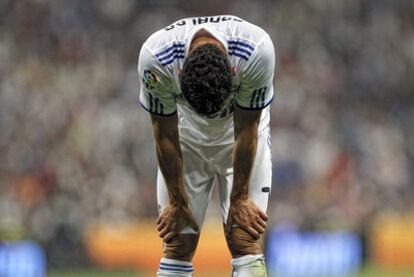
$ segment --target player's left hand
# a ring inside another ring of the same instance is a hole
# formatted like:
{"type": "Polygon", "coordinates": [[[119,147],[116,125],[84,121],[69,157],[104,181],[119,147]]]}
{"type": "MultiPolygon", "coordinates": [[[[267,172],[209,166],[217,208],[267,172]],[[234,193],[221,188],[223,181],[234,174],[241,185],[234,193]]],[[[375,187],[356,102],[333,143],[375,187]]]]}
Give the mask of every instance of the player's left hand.
{"type": "Polygon", "coordinates": [[[268,220],[268,216],[250,199],[244,199],[242,200],[237,200],[232,202],[229,209],[228,217],[226,225],[226,233],[229,235],[234,227],[238,227],[243,229],[251,235],[255,239],[259,239],[260,235],[264,233],[266,226],[266,221],[268,220]]]}
{"type": "Polygon", "coordinates": [[[187,205],[168,205],[163,211],[160,215],[157,221],[157,229],[161,238],[167,243],[179,233],[184,227],[189,226],[195,231],[199,233],[199,229],[193,216],[191,211],[187,205]]]}

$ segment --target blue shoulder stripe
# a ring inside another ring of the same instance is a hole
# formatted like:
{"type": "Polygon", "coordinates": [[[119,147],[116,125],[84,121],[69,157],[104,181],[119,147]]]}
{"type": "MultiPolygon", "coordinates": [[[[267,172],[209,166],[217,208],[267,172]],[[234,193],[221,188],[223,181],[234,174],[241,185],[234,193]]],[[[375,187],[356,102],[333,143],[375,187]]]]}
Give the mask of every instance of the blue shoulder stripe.
{"type": "Polygon", "coordinates": [[[254,47],[250,44],[246,42],[239,40],[228,40],[228,44],[231,45],[238,45],[249,49],[253,51],[254,49],[254,47]]]}
{"type": "Polygon", "coordinates": [[[248,61],[249,57],[242,54],[233,52],[230,52],[227,54],[239,57],[247,61],[248,61]]]}
{"type": "Polygon", "coordinates": [[[159,52],[154,56],[158,57],[162,56],[169,52],[170,50],[175,49],[179,49],[184,48],[185,44],[183,43],[178,42],[174,42],[171,46],[165,49],[160,52],[159,52]]]}
{"type": "Polygon", "coordinates": [[[231,52],[237,51],[242,52],[248,55],[249,57],[252,53],[252,52],[246,49],[240,48],[236,46],[232,46],[228,48],[230,53],[231,52]]]}
{"type": "Polygon", "coordinates": [[[174,60],[179,59],[184,59],[185,57],[184,55],[180,54],[176,54],[172,57],[173,58],[169,60],[162,63],[160,63],[164,66],[171,64],[174,60]]]}
{"type": "Polygon", "coordinates": [[[174,54],[182,54],[184,53],[184,49],[175,49],[167,55],[160,58],[159,56],[158,59],[161,63],[162,62],[168,59],[174,55],[174,56],[178,56],[174,54]]]}

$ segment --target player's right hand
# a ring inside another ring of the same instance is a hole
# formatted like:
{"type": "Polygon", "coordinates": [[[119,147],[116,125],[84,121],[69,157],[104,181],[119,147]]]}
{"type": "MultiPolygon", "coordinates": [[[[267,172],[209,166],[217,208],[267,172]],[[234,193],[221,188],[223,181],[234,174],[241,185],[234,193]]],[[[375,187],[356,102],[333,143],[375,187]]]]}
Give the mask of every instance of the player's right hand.
{"type": "Polygon", "coordinates": [[[264,232],[267,224],[268,216],[250,199],[240,199],[232,202],[229,208],[228,217],[226,225],[226,234],[229,236],[231,233],[233,228],[237,227],[242,229],[251,235],[254,239],[258,239],[264,232]]]}
{"type": "Polygon", "coordinates": [[[170,204],[164,209],[158,218],[157,223],[157,229],[161,238],[167,243],[178,234],[184,227],[189,226],[195,231],[199,233],[199,229],[196,223],[191,211],[187,205],[172,205],[170,204]]]}

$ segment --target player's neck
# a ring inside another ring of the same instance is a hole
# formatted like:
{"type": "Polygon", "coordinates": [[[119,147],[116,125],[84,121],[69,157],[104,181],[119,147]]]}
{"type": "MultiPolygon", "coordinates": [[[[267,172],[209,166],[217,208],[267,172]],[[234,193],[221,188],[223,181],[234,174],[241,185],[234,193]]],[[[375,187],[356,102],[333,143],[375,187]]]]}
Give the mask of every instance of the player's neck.
{"type": "Polygon", "coordinates": [[[207,44],[212,44],[218,47],[223,53],[227,54],[224,45],[207,31],[203,29],[199,30],[194,36],[190,45],[189,52],[190,53],[200,46],[207,44]]]}

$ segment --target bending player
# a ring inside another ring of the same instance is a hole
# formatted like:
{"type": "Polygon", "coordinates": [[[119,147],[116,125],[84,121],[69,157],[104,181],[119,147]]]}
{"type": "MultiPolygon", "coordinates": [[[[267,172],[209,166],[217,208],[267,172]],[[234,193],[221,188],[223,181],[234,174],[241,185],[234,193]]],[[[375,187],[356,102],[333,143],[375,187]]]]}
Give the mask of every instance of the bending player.
{"type": "Polygon", "coordinates": [[[150,112],[159,168],[157,179],[157,201],[160,215],[157,221],[158,231],[164,242],[164,253],[156,276],[192,276],[192,259],[198,242],[200,229],[203,223],[207,206],[211,195],[214,178],[218,180],[222,217],[228,246],[232,255],[233,276],[267,276],[261,244],[261,237],[265,230],[267,218],[266,212],[271,185],[272,171],[269,138],[270,104],[273,98],[273,80],[275,61],[273,44],[267,33],[260,28],[235,16],[215,16],[183,19],[153,34],[142,46],[139,59],[138,72],[141,83],[140,100],[144,109],[150,112]]]}

